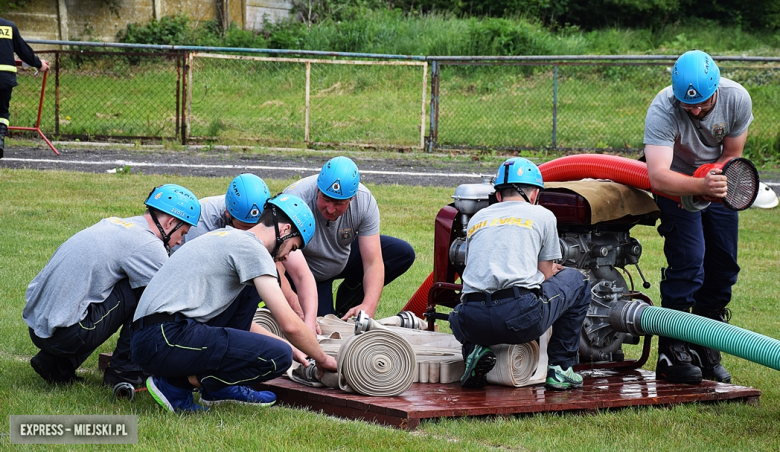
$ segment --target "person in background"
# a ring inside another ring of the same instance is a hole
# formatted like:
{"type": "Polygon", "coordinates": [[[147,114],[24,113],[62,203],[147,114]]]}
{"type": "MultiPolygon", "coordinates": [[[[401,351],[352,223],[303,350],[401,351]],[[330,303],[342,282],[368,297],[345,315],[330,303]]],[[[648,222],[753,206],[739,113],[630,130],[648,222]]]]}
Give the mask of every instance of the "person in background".
{"type": "Polygon", "coordinates": [[[9,107],[13,88],[18,85],[16,78],[17,68],[14,53],[26,64],[37,69],[42,72],[48,71],[49,65],[47,61],[39,59],[29,45],[24,40],[15,24],[8,20],[0,18],[0,158],[4,157],[5,137],[8,130],[10,114],[9,107]]]}

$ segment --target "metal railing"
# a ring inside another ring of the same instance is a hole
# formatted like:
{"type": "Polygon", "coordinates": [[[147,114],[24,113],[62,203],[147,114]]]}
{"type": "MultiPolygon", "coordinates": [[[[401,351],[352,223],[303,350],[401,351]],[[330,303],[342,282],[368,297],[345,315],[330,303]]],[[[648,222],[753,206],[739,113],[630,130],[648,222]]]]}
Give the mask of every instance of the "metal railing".
{"type": "MultiPolygon", "coordinates": [[[[669,68],[677,56],[540,56],[518,57],[433,57],[258,49],[215,48],[42,41],[32,43],[59,44],[86,50],[46,50],[37,54],[53,62],[40,129],[56,138],[139,140],[151,138],[182,142],[232,143],[292,146],[341,145],[435,149],[448,148],[511,150],[544,149],[592,151],[611,150],[631,151],[641,149],[646,109],[658,91],[669,84],[669,68]]],[[[778,150],[780,133],[780,58],[716,57],[723,75],[744,84],[753,97],[754,122],[749,131],[748,147],[778,150]]],[[[33,124],[41,83],[22,72],[11,105],[13,124],[33,124]]]]}

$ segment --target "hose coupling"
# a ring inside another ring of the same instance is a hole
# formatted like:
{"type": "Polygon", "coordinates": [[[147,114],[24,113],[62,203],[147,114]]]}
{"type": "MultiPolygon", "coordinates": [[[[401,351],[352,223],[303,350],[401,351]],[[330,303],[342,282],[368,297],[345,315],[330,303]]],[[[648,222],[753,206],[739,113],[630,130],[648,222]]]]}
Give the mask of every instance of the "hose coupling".
{"type": "Polygon", "coordinates": [[[641,326],[641,315],[644,309],[650,305],[640,300],[631,300],[627,301],[619,300],[612,304],[609,316],[609,324],[615,330],[621,332],[628,333],[634,336],[641,336],[646,335],[641,326]]]}

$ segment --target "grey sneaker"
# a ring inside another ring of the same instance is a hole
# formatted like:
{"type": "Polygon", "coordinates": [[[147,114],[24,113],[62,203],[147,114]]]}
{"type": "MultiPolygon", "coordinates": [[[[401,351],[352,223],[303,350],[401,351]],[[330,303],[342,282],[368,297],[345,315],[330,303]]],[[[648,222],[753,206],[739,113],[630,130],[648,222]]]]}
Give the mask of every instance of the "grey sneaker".
{"type": "Polygon", "coordinates": [[[565,370],[563,370],[560,366],[556,365],[557,366],[548,366],[548,370],[545,388],[553,390],[564,390],[581,388],[583,384],[583,379],[579,374],[575,373],[571,367],[565,370]]]}
{"type": "Polygon", "coordinates": [[[466,387],[474,387],[476,388],[485,386],[487,383],[486,375],[494,366],[496,362],[496,356],[489,348],[479,345],[475,345],[473,349],[466,359],[465,366],[466,368],[464,374],[461,378],[461,386],[466,387]]]}

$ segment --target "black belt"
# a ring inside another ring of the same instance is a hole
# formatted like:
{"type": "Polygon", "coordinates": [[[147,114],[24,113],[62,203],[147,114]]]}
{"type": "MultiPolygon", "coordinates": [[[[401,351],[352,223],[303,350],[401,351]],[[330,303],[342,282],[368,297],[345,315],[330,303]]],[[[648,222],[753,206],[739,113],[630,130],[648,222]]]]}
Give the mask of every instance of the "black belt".
{"type": "Polygon", "coordinates": [[[478,292],[465,294],[463,300],[465,302],[488,302],[492,300],[511,298],[532,293],[538,296],[539,294],[539,289],[530,289],[516,286],[496,291],[492,293],[486,293],[478,292]]]}
{"type": "Polygon", "coordinates": [[[170,322],[177,321],[177,315],[173,314],[165,313],[156,313],[141,318],[132,323],[132,330],[135,331],[139,330],[145,326],[170,322]]]}

